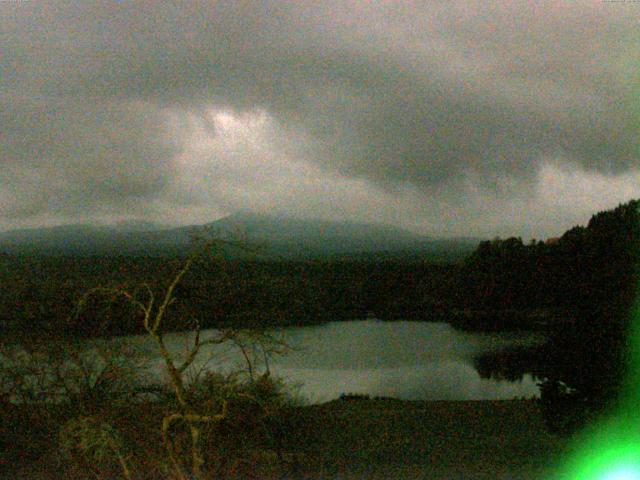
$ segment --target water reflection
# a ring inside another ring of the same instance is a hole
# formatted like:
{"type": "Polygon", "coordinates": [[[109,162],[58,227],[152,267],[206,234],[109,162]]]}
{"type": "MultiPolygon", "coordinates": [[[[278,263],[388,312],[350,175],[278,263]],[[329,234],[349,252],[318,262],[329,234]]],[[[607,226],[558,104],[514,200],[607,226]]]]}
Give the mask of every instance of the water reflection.
{"type": "MultiPolygon", "coordinates": [[[[300,387],[300,394],[310,402],[319,402],[335,398],[344,393],[359,393],[374,396],[388,396],[414,400],[465,400],[498,399],[538,396],[538,388],[531,374],[520,375],[509,380],[485,374],[477,359],[513,348],[525,349],[543,341],[539,335],[518,333],[500,334],[479,334],[456,331],[447,324],[405,321],[389,322],[374,320],[363,320],[285,329],[282,334],[294,350],[291,354],[273,360],[271,367],[273,373],[300,387]]],[[[242,356],[231,346],[216,346],[205,349],[193,370],[210,369],[229,371],[242,365],[242,356]]],[[[149,374],[161,380],[162,363],[148,339],[141,337],[129,337],[126,341],[133,344],[153,361],[149,374]]],[[[171,350],[177,353],[190,341],[192,334],[168,334],[166,340],[171,350]]],[[[203,332],[204,338],[214,332],[203,332]]]]}

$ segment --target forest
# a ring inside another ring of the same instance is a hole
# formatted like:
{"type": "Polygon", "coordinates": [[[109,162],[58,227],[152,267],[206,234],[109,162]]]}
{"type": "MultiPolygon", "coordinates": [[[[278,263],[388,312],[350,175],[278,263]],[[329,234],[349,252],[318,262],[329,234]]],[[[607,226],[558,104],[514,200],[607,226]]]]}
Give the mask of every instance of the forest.
{"type": "MultiPolygon", "coordinates": [[[[259,250],[246,259],[228,258],[223,251],[212,254],[195,265],[179,287],[180,302],[173,318],[166,321],[169,329],[189,329],[189,324],[180,323],[190,315],[199,317],[203,327],[243,323],[254,325],[287,325],[372,317],[390,320],[403,318],[449,321],[461,328],[484,330],[493,329],[549,327],[582,318],[606,307],[609,312],[627,307],[633,298],[636,267],[637,201],[632,201],[615,209],[595,214],[586,226],[576,226],[557,239],[524,242],[519,237],[481,241],[472,254],[458,261],[445,262],[407,256],[388,258],[380,255],[296,260],[261,258],[259,250]]],[[[79,335],[135,333],[141,327],[117,302],[95,306],[73,325],[67,321],[79,297],[86,291],[99,286],[132,285],[147,282],[158,289],[181,264],[184,256],[38,256],[1,254],[0,271],[3,288],[0,300],[0,330],[6,331],[37,327],[59,331],[62,325],[79,335]]]]}

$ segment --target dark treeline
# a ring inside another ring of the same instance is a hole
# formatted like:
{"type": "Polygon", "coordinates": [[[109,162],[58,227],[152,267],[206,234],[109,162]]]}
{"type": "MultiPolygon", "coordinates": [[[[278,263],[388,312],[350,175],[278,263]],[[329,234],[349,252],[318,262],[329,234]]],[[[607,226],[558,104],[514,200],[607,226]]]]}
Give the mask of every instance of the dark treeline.
{"type": "Polygon", "coordinates": [[[514,378],[527,371],[541,379],[542,404],[551,427],[569,431],[615,404],[629,366],[629,333],[638,286],[640,226],[640,201],[632,201],[615,209],[594,215],[586,227],[575,227],[551,243],[534,243],[525,246],[517,239],[482,243],[465,265],[467,274],[461,277],[474,292],[460,297],[475,307],[527,309],[556,313],[546,318],[550,332],[550,342],[538,350],[503,352],[491,357],[477,359],[476,365],[481,375],[514,378]]]}
{"type": "Polygon", "coordinates": [[[466,261],[459,279],[462,283],[457,290],[459,304],[475,308],[506,309],[558,308],[571,311],[585,310],[621,302],[626,305],[633,296],[636,263],[638,226],[638,201],[619,206],[616,210],[595,214],[586,227],[575,227],[565,233],[562,237],[545,242],[533,241],[527,246],[518,238],[482,242],[470,258],[466,261]]]}
{"type": "MultiPolygon", "coordinates": [[[[198,318],[202,327],[217,327],[231,324],[253,326],[306,324],[334,320],[355,319],[373,316],[386,319],[405,318],[437,320],[442,319],[447,307],[456,266],[422,261],[343,259],[329,260],[281,261],[203,259],[192,268],[179,287],[177,294],[178,303],[172,307],[168,328],[178,329],[192,328],[192,319],[198,318]]],[[[0,324],[4,330],[40,327],[57,331],[68,328],[68,333],[87,334],[124,334],[141,332],[141,324],[124,303],[108,298],[94,299],[77,322],[68,323],[75,305],[83,293],[95,287],[134,287],[146,281],[157,292],[161,291],[183,262],[183,258],[141,257],[84,257],[80,256],[38,257],[3,255],[0,260],[3,289],[0,301],[0,324]]]]}

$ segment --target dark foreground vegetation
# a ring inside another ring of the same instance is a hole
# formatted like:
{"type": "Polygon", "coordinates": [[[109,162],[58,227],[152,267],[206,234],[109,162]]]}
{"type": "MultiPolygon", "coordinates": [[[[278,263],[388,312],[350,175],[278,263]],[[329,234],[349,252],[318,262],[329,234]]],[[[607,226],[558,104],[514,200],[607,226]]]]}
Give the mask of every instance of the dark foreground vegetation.
{"type": "MultiPolygon", "coordinates": [[[[282,408],[276,417],[269,419],[270,427],[276,425],[283,441],[277,447],[257,417],[250,422],[240,419],[240,413],[248,413],[249,406],[238,406],[238,416],[226,423],[204,431],[203,442],[207,466],[201,478],[281,479],[411,479],[424,478],[446,480],[453,478],[477,479],[513,478],[534,480],[545,478],[566,451],[566,440],[548,432],[544,427],[538,405],[532,401],[436,402],[409,402],[389,400],[336,401],[321,405],[282,408]]],[[[63,432],[80,432],[76,412],[55,411],[55,416],[20,412],[17,407],[14,415],[20,416],[19,424],[29,423],[32,427],[27,437],[24,432],[10,430],[5,438],[12,442],[11,449],[5,450],[3,461],[10,463],[4,474],[7,478],[42,479],[97,478],[124,478],[118,459],[110,451],[100,456],[97,441],[92,450],[72,449],[68,434],[57,444],[59,425],[65,425],[63,432]]],[[[158,426],[166,407],[157,403],[141,403],[110,409],[103,416],[82,417],[86,432],[101,427],[117,437],[117,447],[126,461],[132,479],[171,479],[158,426]]]]}
{"type": "MultiPolygon", "coordinates": [[[[4,255],[0,258],[0,323],[5,340],[2,346],[2,468],[28,478],[30,467],[44,478],[259,478],[395,477],[394,472],[412,479],[434,471],[432,478],[451,478],[452,455],[482,478],[482,459],[496,459],[495,443],[511,456],[532,464],[521,468],[537,471],[543,467],[535,462],[555,440],[543,431],[542,418],[552,432],[570,433],[615,405],[628,365],[628,334],[638,275],[639,201],[634,201],[594,216],[586,227],[575,227],[553,241],[524,243],[518,238],[482,242],[468,258],[456,263],[434,263],[423,259],[366,257],[287,261],[230,259],[221,254],[174,257],[32,257],[4,255]],[[537,329],[546,331],[550,342],[536,350],[516,350],[476,359],[476,367],[482,376],[514,379],[531,372],[541,383],[541,398],[538,403],[412,403],[348,397],[325,406],[304,407],[296,404],[268,371],[268,357],[287,350],[265,327],[368,317],[448,321],[458,328],[476,330],[537,329]],[[163,359],[169,386],[146,385],[137,378],[144,372],[132,352],[100,351],[98,337],[131,333],[150,335],[163,359]],[[231,342],[245,353],[246,369],[229,377],[206,375],[187,377],[202,344],[231,342]],[[217,336],[201,340],[198,334],[183,358],[174,357],[164,348],[163,335],[170,330],[200,329],[217,327],[217,336]],[[87,340],[96,346],[91,356],[82,352],[87,340]],[[499,422],[515,420],[508,433],[499,422]]],[[[474,479],[470,472],[454,475],[474,479]]]]}

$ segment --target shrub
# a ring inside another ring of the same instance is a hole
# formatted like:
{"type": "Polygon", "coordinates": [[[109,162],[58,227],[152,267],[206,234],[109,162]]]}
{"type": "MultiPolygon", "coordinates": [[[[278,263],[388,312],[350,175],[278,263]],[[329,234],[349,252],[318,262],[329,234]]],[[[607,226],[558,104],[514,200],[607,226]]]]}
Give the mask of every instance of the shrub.
{"type": "Polygon", "coordinates": [[[123,345],[105,344],[95,341],[59,338],[42,341],[25,342],[20,345],[3,346],[0,350],[0,386],[3,399],[17,404],[44,405],[52,403],[71,406],[74,410],[88,413],[129,399],[135,390],[142,364],[135,352],[123,345]]]}
{"type": "Polygon", "coordinates": [[[131,479],[131,473],[129,468],[125,445],[117,431],[109,424],[98,418],[81,416],[66,423],[59,433],[60,446],[70,459],[80,462],[82,466],[95,465],[103,469],[108,467],[114,460],[118,462],[121,472],[126,479],[131,479]]]}

